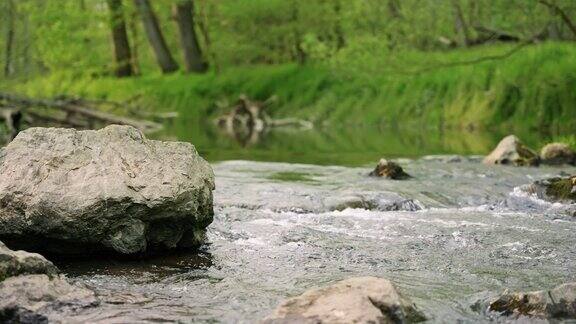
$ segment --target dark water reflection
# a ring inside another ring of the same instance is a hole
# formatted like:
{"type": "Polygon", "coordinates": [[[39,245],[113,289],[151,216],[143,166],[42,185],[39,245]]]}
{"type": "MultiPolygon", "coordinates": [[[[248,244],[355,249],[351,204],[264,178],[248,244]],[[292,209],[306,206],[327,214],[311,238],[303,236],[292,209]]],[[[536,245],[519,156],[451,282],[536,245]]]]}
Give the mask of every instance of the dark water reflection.
{"type": "Polygon", "coordinates": [[[486,154],[505,136],[512,133],[517,135],[527,144],[535,150],[539,149],[543,144],[563,135],[526,129],[468,130],[442,130],[424,125],[395,125],[398,127],[358,126],[318,126],[314,129],[304,130],[281,128],[254,135],[234,137],[217,128],[209,121],[178,119],[167,125],[165,130],[152,136],[157,138],[187,141],[193,143],[201,154],[210,161],[237,160],[247,160],[285,162],[325,165],[348,165],[355,166],[373,162],[383,156],[392,157],[416,157],[432,154],[460,154],[465,155],[486,154]]]}

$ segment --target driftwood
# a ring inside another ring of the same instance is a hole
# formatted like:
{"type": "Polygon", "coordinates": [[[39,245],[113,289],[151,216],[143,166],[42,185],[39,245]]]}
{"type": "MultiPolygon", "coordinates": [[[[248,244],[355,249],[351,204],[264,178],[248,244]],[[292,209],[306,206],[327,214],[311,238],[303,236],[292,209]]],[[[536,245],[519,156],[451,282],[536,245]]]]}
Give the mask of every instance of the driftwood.
{"type": "Polygon", "coordinates": [[[37,99],[3,93],[0,93],[0,119],[4,120],[8,129],[11,134],[11,138],[15,136],[21,127],[20,123],[23,121],[31,125],[55,124],[60,126],[80,128],[94,128],[100,125],[116,124],[129,125],[139,129],[145,132],[149,132],[159,130],[162,126],[158,123],[130,118],[116,115],[101,111],[102,107],[115,108],[120,108],[122,104],[109,101],[88,100],[77,98],[72,98],[60,96],[53,99],[37,99]]]}
{"type": "Polygon", "coordinates": [[[272,119],[266,111],[267,107],[277,100],[275,96],[271,97],[265,101],[257,101],[251,100],[245,95],[241,95],[235,104],[230,107],[220,107],[230,111],[216,119],[216,124],[228,134],[244,145],[254,144],[258,142],[262,134],[269,128],[286,127],[294,127],[308,129],[313,127],[312,123],[308,121],[293,118],[279,119],[272,119]]]}

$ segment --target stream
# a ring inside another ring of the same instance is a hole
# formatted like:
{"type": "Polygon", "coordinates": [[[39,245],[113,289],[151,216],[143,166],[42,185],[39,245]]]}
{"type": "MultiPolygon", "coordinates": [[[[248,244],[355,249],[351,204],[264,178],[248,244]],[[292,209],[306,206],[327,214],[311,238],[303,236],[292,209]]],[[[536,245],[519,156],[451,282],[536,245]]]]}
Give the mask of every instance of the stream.
{"type": "Polygon", "coordinates": [[[404,182],[366,177],[376,162],[355,167],[273,162],[233,161],[212,163],[216,175],[215,218],[208,232],[208,243],[200,251],[144,260],[93,260],[62,262],[58,265],[69,277],[90,287],[103,297],[101,306],[72,311],[66,318],[71,321],[108,323],[149,322],[253,323],[269,314],[279,302],[313,287],[326,285],[338,280],[355,276],[377,276],[392,280],[403,294],[411,298],[431,323],[456,322],[471,323],[507,320],[486,311],[489,301],[507,288],[514,290],[537,290],[576,280],[576,221],[567,205],[545,203],[516,189],[534,180],[576,171],[575,167],[546,167],[532,168],[490,167],[482,165],[477,157],[433,156],[399,161],[413,178],[404,182]]]}

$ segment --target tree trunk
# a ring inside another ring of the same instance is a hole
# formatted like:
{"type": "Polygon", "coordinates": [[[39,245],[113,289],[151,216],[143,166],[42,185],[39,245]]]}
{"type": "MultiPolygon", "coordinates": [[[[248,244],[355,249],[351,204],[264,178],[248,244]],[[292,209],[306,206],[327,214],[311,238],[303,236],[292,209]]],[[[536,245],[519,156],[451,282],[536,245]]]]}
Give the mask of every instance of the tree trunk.
{"type": "Polygon", "coordinates": [[[332,0],[334,1],[333,6],[335,18],[336,20],[334,28],[334,33],[336,37],[336,46],[337,50],[339,50],[346,46],[346,42],[342,25],[342,8],[340,0],[332,0]]]}
{"type": "Polygon", "coordinates": [[[8,6],[7,15],[7,29],[5,59],[4,74],[7,78],[12,75],[14,69],[13,68],[12,55],[14,46],[15,26],[15,17],[16,13],[15,4],[12,0],[7,0],[7,8],[8,6]]]}
{"type": "Polygon", "coordinates": [[[208,16],[208,4],[204,3],[201,7],[200,5],[199,19],[197,20],[198,26],[204,41],[205,46],[205,50],[208,54],[212,62],[214,69],[215,73],[219,73],[220,69],[218,58],[216,54],[213,50],[211,44],[211,40],[209,28],[210,22],[208,16]]]}
{"type": "Polygon", "coordinates": [[[554,3],[550,2],[546,0],[539,0],[539,4],[540,2],[543,6],[544,5],[550,9],[556,14],[560,16],[560,17],[573,34],[576,38],[576,26],[575,24],[570,17],[564,10],[554,3]]]}
{"type": "Polygon", "coordinates": [[[139,60],[139,35],[137,25],[137,21],[138,17],[136,12],[132,12],[128,19],[128,23],[130,34],[132,41],[132,66],[134,75],[140,75],[141,72],[139,60]]]}
{"type": "Polygon", "coordinates": [[[122,3],[122,0],[107,0],[108,6],[110,11],[110,15],[115,62],[115,75],[118,77],[125,77],[134,75],[132,64],[132,60],[131,51],[128,38],[122,3]]]}
{"type": "Polygon", "coordinates": [[[470,45],[470,35],[468,26],[466,22],[460,5],[459,0],[452,0],[452,5],[454,13],[455,23],[455,28],[460,37],[460,44],[466,47],[470,45]]]}
{"type": "Polygon", "coordinates": [[[293,58],[298,64],[303,65],[306,61],[307,58],[304,50],[302,47],[302,36],[298,24],[299,12],[298,7],[297,0],[291,0],[291,18],[293,26],[292,28],[294,47],[294,51],[293,58]]]}
{"type": "Polygon", "coordinates": [[[400,7],[400,3],[397,1],[399,0],[388,0],[387,5],[390,16],[394,19],[398,19],[402,18],[401,10],[400,7]]]}
{"type": "Polygon", "coordinates": [[[184,55],[185,68],[187,72],[197,72],[201,73],[207,71],[208,65],[204,59],[201,50],[195,28],[194,15],[194,8],[192,0],[183,0],[173,5],[173,12],[179,31],[180,37],[180,41],[184,55]]]}
{"type": "Polygon", "coordinates": [[[156,57],[156,59],[163,73],[170,73],[178,70],[178,66],[171,54],[169,50],[159,26],[157,18],[148,0],[134,0],[140,14],[149,42],[152,47],[156,57]]]}

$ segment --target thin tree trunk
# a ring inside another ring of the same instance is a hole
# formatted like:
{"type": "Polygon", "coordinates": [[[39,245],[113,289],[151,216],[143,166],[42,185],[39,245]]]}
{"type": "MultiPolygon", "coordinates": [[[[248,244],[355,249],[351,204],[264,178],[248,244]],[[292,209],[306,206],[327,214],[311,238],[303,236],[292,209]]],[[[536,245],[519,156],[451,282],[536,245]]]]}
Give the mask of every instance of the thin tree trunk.
{"type": "Polygon", "coordinates": [[[13,68],[12,55],[14,47],[15,29],[15,17],[16,13],[15,4],[12,0],[7,0],[7,4],[8,8],[7,13],[8,13],[7,22],[7,29],[5,59],[4,74],[6,78],[12,75],[14,69],[13,68]]]}
{"type": "Polygon", "coordinates": [[[306,54],[302,47],[302,36],[300,31],[298,27],[298,22],[299,14],[297,0],[292,0],[291,5],[292,6],[291,11],[291,17],[293,25],[293,30],[294,54],[294,58],[298,64],[303,65],[306,61],[306,54]]]}
{"type": "Polygon", "coordinates": [[[125,77],[132,76],[134,73],[131,62],[132,62],[131,50],[130,48],[122,4],[122,0],[107,0],[108,5],[110,12],[112,35],[114,48],[115,66],[115,75],[118,77],[125,77]]]}
{"type": "Polygon", "coordinates": [[[135,75],[140,75],[141,73],[140,65],[139,60],[139,35],[137,25],[137,21],[138,17],[136,12],[132,12],[129,17],[128,24],[132,41],[132,67],[135,75]]]}
{"type": "Polygon", "coordinates": [[[575,37],[576,35],[576,26],[568,14],[557,5],[551,2],[544,0],[539,0],[539,4],[540,3],[546,6],[552,10],[561,17],[561,18],[573,34],[575,37]]]}
{"type": "Polygon", "coordinates": [[[400,3],[397,1],[399,0],[388,0],[387,4],[390,16],[394,19],[398,19],[402,18],[400,3]]]}
{"type": "Polygon", "coordinates": [[[159,65],[163,73],[170,73],[178,70],[178,66],[171,54],[159,26],[157,18],[148,0],[134,0],[139,12],[150,44],[155,54],[157,62],[159,65]]]}
{"type": "Polygon", "coordinates": [[[346,40],[344,34],[344,32],[342,26],[342,8],[340,0],[333,0],[334,2],[333,6],[335,17],[336,15],[336,20],[334,28],[334,32],[336,36],[336,46],[337,50],[339,50],[343,48],[346,44],[346,40]]]}
{"type": "Polygon", "coordinates": [[[202,73],[206,71],[208,67],[208,65],[205,61],[201,50],[195,28],[194,15],[194,6],[192,0],[183,0],[173,5],[173,14],[179,30],[180,37],[180,41],[184,55],[185,68],[187,72],[197,72],[202,73]]]}
{"type": "Polygon", "coordinates": [[[211,39],[209,29],[209,23],[207,11],[209,9],[207,8],[208,4],[205,2],[200,8],[200,18],[197,22],[201,33],[204,40],[205,49],[212,61],[213,66],[216,73],[220,73],[220,68],[218,59],[216,54],[213,50],[211,44],[211,39]]]}
{"type": "Polygon", "coordinates": [[[470,35],[468,26],[466,22],[460,5],[459,0],[452,0],[452,5],[454,13],[455,23],[455,28],[461,39],[460,44],[466,47],[470,45],[470,35]]]}

